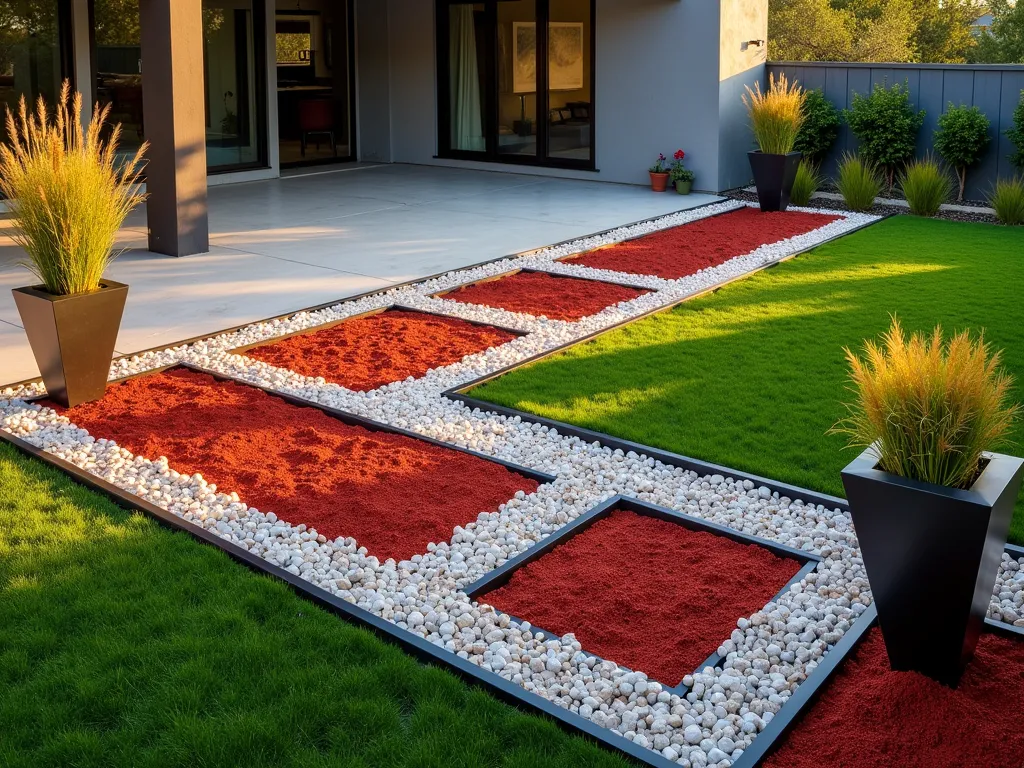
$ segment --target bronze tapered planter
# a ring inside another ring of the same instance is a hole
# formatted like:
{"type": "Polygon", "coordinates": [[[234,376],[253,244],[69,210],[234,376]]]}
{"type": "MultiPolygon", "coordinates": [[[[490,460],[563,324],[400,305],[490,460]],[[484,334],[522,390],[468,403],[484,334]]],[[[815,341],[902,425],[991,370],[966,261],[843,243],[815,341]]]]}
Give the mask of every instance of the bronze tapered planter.
{"type": "Polygon", "coordinates": [[[48,293],[40,286],[13,289],[14,299],[49,396],[53,400],[69,407],[101,398],[104,394],[128,291],[127,285],[105,279],[98,290],[85,293],[59,296],[48,293]]]}

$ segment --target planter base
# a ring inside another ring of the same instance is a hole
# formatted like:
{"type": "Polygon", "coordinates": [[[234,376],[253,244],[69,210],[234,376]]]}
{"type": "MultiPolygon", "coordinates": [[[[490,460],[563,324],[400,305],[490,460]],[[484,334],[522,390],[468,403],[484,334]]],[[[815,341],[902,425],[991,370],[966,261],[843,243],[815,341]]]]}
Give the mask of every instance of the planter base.
{"type": "Polygon", "coordinates": [[[13,289],[13,295],[50,399],[69,407],[101,398],[105,391],[119,328],[128,291],[127,285],[104,279],[101,289],[94,292],[57,297],[36,286],[13,289]]]}
{"type": "Polygon", "coordinates": [[[953,489],[903,478],[876,469],[877,458],[867,450],[843,471],[842,476],[892,669],[919,672],[955,688],[981,634],[1024,470],[1024,460],[998,454],[988,455],[987,465],[971,490],[953,489]]]}
{"type": "Polygon", "coordinates": [[[790,197],[796,174],[802,155],[799,151],[784,155],[766,154],[759,151],[750,151],[748,155],[756,186],[761,212],[785,211],[790,203],[790,197]]]}

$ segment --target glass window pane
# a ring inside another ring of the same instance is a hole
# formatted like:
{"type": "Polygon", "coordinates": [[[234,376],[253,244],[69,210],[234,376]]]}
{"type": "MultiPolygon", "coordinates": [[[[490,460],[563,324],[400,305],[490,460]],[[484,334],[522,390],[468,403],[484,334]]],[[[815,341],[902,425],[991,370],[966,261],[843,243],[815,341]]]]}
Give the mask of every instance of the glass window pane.
{"type": "Polygon", "coordinates": [[[258,138],[263,126],[258,124],[252,3],[226,0],[203,0],[203,10],[206,112],[206,143],[208,168],[253,164],[259,160],[258,138]]]}
{"type": "Polygon", "coordinates": [[[487,50],[484,3],[458,3],[449,6],[449,51],[451,150],[485,152],[484,127],[486,123],[484,115],[485,96],[483,89],[487,50]]]}
{"type": "Polygon", "coordinates": [[[118,155],[133,155],[145,138],[143,111],[141,51],[141,33],[138,0],[95,0],[94,16],[96,51],[96,101],[110,106],[109,121],[111,125],[122,124],[118,155]]]}
{"type": "MultiPolygon", "coordinates": [[[[15,111],[22,95],[32,105],[41,94],[52,107],[59,92],[62,71],[59,38],[58,0],[27,3],[22,0],[0,0],[0,89],[0,122],[6,113],[2,104],[15,111]]],[[[0,140],[6,139],[6,127],[0,124],[0,140]]]]}
{"type": "Polygon", "coordinates": [[[549,89],[549,158],[589,161],[591,156],[592,101],[591,96],[591,0],[550,0],[548,85],[549,89]]]}
{"type": "Polygon", "coordinates": [[[537,57],[536,0],[515,0],[498,3],[499,87],[498,152],[508,155],[537,156],[537,57]]]}

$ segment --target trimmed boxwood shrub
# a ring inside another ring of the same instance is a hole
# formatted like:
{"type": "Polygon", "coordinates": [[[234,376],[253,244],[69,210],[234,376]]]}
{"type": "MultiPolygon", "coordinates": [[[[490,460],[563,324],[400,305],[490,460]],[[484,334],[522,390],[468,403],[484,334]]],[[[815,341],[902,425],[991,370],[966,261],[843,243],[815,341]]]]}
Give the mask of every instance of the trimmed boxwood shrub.
{"type": "Polygon", "coordinates": [[[979,161],[990,141],[989,132],[990,122],[978,107],[955,106],[951,102],[946,112],[940,116],[934,138],[935,149],[946,163],[956,171],[959,185],[958,200],[963,200],[967,169],[979,161]]]}
{"type": "Polygon", "coordinates": [[[879,82],[868,95],[854,94],[850,108],[843,113],[853,133],[860,141],[859,151],[870,162],[884,171],[888,187],[892,189],[895,172],[914,156],[917,133],[923,123],[925,110],[915,112],[910,103],[908,85],[893,84],[891,88],[879,82]]]}
{"type": "Polygon", "coordinates": [[[825,97],[822,90],[807,90],[803,107],[804,121],[798,135],[794,148],[802,153],[811,163],[818,165],[834,144],[838,136],[841,125],[840,111],[825,97]]]}

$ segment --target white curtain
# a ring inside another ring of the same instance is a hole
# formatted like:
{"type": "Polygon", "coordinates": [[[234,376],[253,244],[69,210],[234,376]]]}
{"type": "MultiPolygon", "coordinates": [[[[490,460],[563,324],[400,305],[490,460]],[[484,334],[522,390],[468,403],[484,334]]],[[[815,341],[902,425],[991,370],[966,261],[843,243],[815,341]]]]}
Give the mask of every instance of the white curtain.
{"type": "Polygon", "coordinates": [[[483,151],[486,147],[482,129],[481,112],[481,100],[473,4],[454,4],[449,6],[450,18],[450,76],[452,149],[475,151],[483,151]]]}

